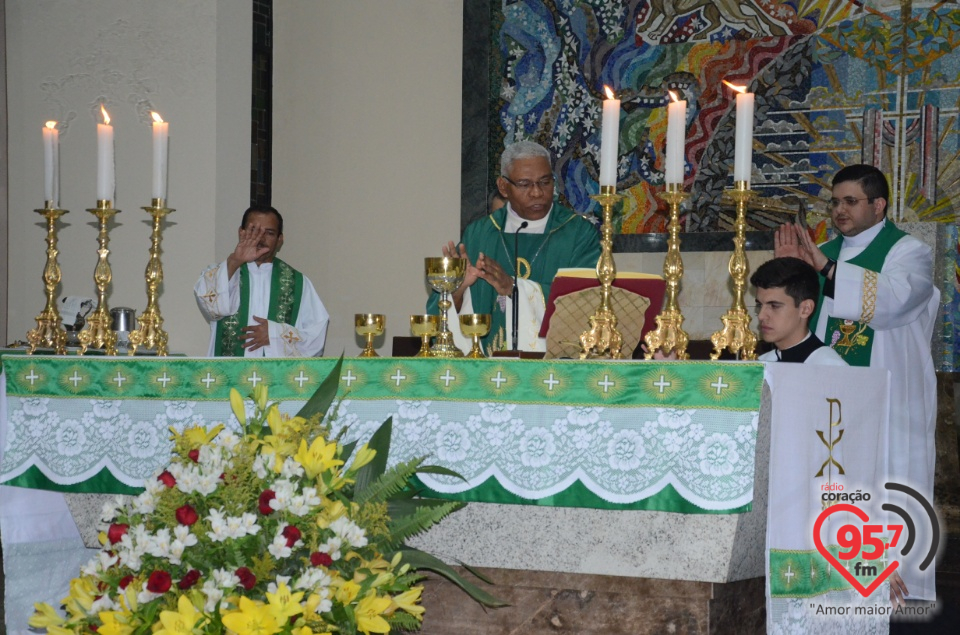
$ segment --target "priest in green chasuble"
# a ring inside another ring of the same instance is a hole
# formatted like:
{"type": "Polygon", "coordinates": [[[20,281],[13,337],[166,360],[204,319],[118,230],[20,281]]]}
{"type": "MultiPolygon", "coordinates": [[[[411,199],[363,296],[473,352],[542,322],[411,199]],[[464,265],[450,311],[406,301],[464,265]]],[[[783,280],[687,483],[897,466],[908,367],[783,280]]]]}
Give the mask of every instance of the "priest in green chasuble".
{"type": "MultiPolygon", "coordinates": [[[[539,333],[551,284],[559,268],[595,267],[601,252],[598,230],[586,218],[554,202],[554,181],[549,152],[539,144],[523,140],[506,148],[501,158],[501,175],[496,184],[507,205],[472,223],[465,230],[459,246],[451,242],[443,248],[443,256],[465,258],[468,262],[464,281],[453,294],[453,305],[448,316],[457,346],[468,351],[471,343],[459,331],[458,314],[492,314],[491,333],[482,340],[485,352],[512,349],[512,290],[517,267],[518,305],[518,349],[529,351],[546,351],[545,343],[539,333]]],[[[428,301],[427,312],[438,314],[439,294],[433,293],[428,301]]]]}
{"type": "Polygon", "coordinates": [[[276,256],[283,243],[283,218],[273,207],[252,207],[244,213],[235,250],[227,259],[204,270],[194,288],[200,311],[211,326],[209,356],[273,357],[306,357],[323,355],[329,315],[308,278],[276,256]]]}

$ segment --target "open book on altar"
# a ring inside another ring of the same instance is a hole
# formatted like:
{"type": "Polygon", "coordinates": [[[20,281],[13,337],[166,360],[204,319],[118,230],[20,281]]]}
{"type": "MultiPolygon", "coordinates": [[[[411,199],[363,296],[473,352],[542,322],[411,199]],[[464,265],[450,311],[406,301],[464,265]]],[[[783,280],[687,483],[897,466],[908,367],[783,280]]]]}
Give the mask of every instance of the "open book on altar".
{"type": "MultiPolygon", "coordinates": [[[[589,327],[589,317],[595,313],[601,298],[600,284],[594,268],[565,268],[559,270],[552,283],[539,335],[547,340],[547,358],[575,357],[580,350],[579,335],[589,327]]],[[[662,308],[666,282],[661,276],[631,272],[619,272],[612,284],[611,307],[618,320],[617,327],[623,337],[622,357],[629,358],[645,333],[656,327],[656,317],[662,308]]]]}

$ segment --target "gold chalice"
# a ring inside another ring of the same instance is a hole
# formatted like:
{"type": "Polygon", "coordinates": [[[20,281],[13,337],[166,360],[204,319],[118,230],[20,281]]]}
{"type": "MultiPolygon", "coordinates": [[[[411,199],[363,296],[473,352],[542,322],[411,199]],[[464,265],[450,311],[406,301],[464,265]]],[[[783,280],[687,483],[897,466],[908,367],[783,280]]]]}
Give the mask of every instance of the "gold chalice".
{"type": "Polygon", "coordinates": [[[486,357],[481,349],[480,338],[485,336],[489,333],[491,326],[491,314],[465,314],[459,316],[460,326],[462,333],[466,336],[472,338],[472,347],[466,357],[475,359],[486,357]]]}
{"type": "Polygon", "coordinates": [[[463,352],[454,344],[453,335],[448,328],[447,311],[452,305],[450,294],[456,290],[462,282],[465,275],[467,260],[462,258],[428,257],[425,261],[426,282],[435,290],[442,294],[439,302],[440,316],[440,326],[436,341],[431,349],[432,357],[463,357],[463,352]]]}
{"type": "Polygon", "coordinates": [[[383,334],[385,327],[385,316],[381,314],[355,314],[355,329],[357,334],[366,337],[366,345],[359,357],[379,357],[373,347],[373,341],[375,337],[383,334]]]}
{"type": "Polygon", "coordinates": [[[422,347],[415,357],[431,357],[430,344],[430,339],[438,334],[439,330],[439,317],[435,315],[411,315],[410,319],[411,331],[415,336],[422,338],[422,347]]]}

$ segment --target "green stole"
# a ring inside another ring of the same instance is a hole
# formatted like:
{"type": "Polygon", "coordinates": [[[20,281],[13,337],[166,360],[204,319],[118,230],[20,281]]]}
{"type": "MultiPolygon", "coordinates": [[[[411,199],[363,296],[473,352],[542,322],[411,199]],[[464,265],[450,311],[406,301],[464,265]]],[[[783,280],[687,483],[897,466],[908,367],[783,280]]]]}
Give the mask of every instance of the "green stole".
{"type": "MultiPolygon", "coordinates": [[[[293,325],[299,313],[303,289],[303,274],[276,257],[273,262],[269,307],[267,319],[271,321],[293,325]]],[[[245,264],[239,268],[240,305],[237,313],[218,320],[214,356],[235,357],[243,357],[245,353],[243,331],[249,321],[249,303],[250,287],[248,266],[245,264]]]]}
{"type": "MultiPolygon", "coordinates": [[[[846,320],[828,316],[823,341],[834,349],[852,366],[870,366],[874,331],[869,325],[869,319],[865,322],[846,320]]],[[[880,272],[887,256],[892,247],[907,233],[897,228],[889,219],[874,239],[860,254],[846,262],[866,269],[873,274],[865,274],[862,318],[866,313],[872,318],[876,295],[876,273],[880,272]],[[869,284],[871,276],[873,281],[869,284]]],[[[821,251],[829,258],[837,261],[844,237],[841,235],[821,246],[821,251]]],[[[823,303],[823,289],[826,281],[826,277],[820,276],[820,301],[810,323],[816,328],[823,303]]]]}

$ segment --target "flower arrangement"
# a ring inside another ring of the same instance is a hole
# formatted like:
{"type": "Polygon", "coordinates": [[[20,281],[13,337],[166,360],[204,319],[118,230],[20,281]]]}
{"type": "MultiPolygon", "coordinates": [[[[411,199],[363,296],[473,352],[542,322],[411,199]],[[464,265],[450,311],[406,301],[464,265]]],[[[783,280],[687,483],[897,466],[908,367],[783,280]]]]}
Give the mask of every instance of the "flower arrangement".
{"type": "Polygon", "coordinates": [[[421,458],[386,469],[391,425],[389,418],[366,445],[340,444],[323,421],[335,398],[340,372],[340,362],[296,417],[283,416],[263,386],[253,390],[253,416],[247,417],[244,399],[231,390],[231,406],[243,430],[239,436],[220,425],[208,430],[196,426],[174,434],[173,460],[138,497],[104,506],[100,553],[71,582],[69,596],[63,599],[64,617],[48,604],[38,604],[29,624],[52,635],[95,633],[102,635],[276,634],[375,633],[419,629],[423,618],[421,570],[432,570],[453,580],[475,599],[490,607],[503,604],[430,555],[402,544],[463,505],[458,502],[416,498],[408,480],[419,471],[451,473],[443,468],[424,466],[421,458]]]}

